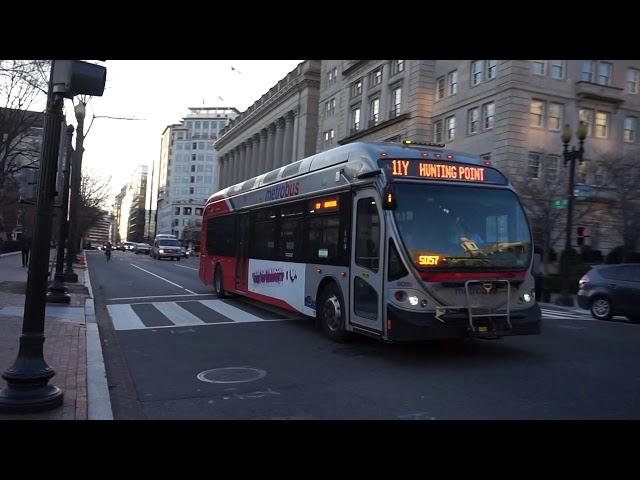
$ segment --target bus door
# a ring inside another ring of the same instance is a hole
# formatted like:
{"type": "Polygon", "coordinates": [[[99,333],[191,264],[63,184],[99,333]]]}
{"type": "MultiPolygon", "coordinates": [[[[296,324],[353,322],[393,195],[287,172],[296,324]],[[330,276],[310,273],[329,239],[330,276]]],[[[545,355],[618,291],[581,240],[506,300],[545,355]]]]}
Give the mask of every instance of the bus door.
{"type": "Polygon", "coordinates": [[[239,215],[237,224],[237,236],[238,242],[236,250],[236,263],[235,286],[236,290],[247,291],[248,287],[247,283],[248,279],[247,272],[249,259],[248,256],[250,228],[250,217],[248,213],[239,215]]]}
{"type": "Polygon", "coordinates": [[[377,192],[372,187],[355,192],[353,199],[352,219],[353,219],[350,278],[349,310],[351,323],[379,332],[383,331],[383,320],[384,316],[383,303],[383,267],[382,263],[384,242],[383,213],[377,192]]]}

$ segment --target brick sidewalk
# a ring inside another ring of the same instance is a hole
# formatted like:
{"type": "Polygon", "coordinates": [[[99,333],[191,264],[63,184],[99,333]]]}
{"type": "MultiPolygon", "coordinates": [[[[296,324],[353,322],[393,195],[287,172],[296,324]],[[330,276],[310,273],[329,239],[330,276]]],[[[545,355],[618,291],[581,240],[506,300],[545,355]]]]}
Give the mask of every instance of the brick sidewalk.
{"type": "MultiPolygon", "coordinates": [[[[45,325],[44,360],[56,373],[49,383],[62,389],[64,394],[64,401],[62,406],[49,411],[27,414],[0,413],[0,420],[86,420],[88,416],[87,393],[87,371],[86,328],[85,324],[46,316],[45,325]]],[[[21,268],[21,256],[0,257],[0,307],[24,306],[25,296],[23,292],[26,285],[26,269],[21,268]],[[18,278],[23,271],[23,279],[18,278]]],[[[0,374],[10,367],[16,359],[19,348],[19,340],[22,330],[23,318],[19,316],[3,314],[0,308],[0,374]]],[[[87,294],[82,282],[86,270],[76,268],[80,281],[76,284],[68,284],[72,299],[70,306],[83,305],[87,294]]],[[[0,388],[5,388],[6,382],[0,376],[0,388]]]]}

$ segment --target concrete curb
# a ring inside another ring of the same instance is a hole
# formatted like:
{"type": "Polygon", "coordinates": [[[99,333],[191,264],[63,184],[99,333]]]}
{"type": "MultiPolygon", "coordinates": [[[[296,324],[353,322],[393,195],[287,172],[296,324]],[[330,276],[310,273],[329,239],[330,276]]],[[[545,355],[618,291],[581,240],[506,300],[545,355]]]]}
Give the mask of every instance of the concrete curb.
{"type": "Polygon", "coordinates": [[[95,316],[95,309],[88,267],[84,272],[84,284],[89,291],[90,297],[85,300],[85,310],[87,365],[87,386],[88,420],[113,420],[113,415],[111,405],[106,373],[100,340],[99,331],[95,316]]]}
{"type": "Polygon", "coordinates": [[[21,253],[21,251],[14,251],[16,252],[12,252],[1,254],[0,253],[0,257],[3,257],[12,255],[16,255],[21,253]]]}

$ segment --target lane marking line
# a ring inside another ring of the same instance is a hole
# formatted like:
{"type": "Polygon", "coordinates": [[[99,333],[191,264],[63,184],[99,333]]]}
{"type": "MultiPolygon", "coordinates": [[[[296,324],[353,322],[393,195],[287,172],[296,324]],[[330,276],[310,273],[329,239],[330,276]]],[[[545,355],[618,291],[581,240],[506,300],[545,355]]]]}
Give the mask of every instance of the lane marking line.
{"type": "Polygon", "coordinates": [[[180,288],[184,290],[188,290],[182,286],[175,283],[156,274],[140,267],[134,264],[130,263],[130,265],[143,271],[164,281],[180,288]]]}
{"type": "Polygon", "coordinates": [[[177,267],[189,269],[196,271],[198,271],[200,270],[192,267],[190,267],[179,265],[176,264],[175,266],[177,267]]]}
{"type": "Polygon", "coordinates": [[[141,320],[137,314],[133,310],[129,304],[125,304],[123,305],[107,305],[107,309],[112,321],[115,330],[135,330],[148,328],[141,320]]]}
{"type": "MultiPolygon", "coordinates": [[[[157,298],[162,298],[183,297],[204,296],[208,296],[215,295],[215,293],[208,293],[198,294],[193,292],[190,294],[183,294],[163,295],[143,296],[131,297],[127,297],[107,298],[106,301],[130,300],[146,299],[157,298]]],[[[191,291],[186,289],[184,290],[191,291]]]]}

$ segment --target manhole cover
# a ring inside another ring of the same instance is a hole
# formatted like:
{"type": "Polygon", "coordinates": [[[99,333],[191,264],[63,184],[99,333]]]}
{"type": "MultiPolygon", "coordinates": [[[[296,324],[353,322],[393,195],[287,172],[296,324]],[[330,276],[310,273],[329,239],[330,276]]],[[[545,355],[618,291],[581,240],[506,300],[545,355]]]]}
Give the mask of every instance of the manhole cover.
{"type": "Polygon", "coordinates": [[[227,367],[223,368],[220,368],[208,370],[201,372],[197,375],[198,379],[204,382],[215,383],[241,383],[254,381],[266,376],[266,371],[260,369],[247,367],[227,367]]]}

